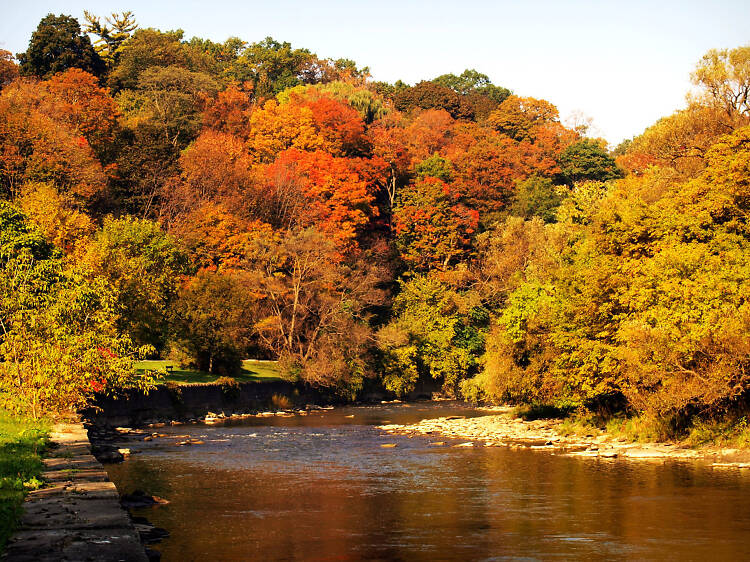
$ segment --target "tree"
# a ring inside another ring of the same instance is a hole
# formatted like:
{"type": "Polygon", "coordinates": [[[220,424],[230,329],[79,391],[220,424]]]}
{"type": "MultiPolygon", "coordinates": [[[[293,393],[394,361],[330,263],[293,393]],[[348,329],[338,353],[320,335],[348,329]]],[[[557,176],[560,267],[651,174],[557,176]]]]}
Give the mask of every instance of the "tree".
{"type": "Polygon", "coordinates": [[[512,95],[505,99],[496,110],[489,115],[487,122],[491,127],[517,141],[527,140],[532,142],[536,139],[538,128],[543,125],[559,121],[559,114],[557,108],[547,101],[529,97],[523,98],[512,95]]]}
{"type": "Polygon", "coordinates": [[[221,132],[228,133],[246,140],[249,130],[249,121],[253,106],[249,93],[244,88],[232,83],[226,89],[218,93],[217,97],[205,108],[203,115],[203,126],[221,132]]]}
{"type": "Polygon", "coordinates": [[[83,260],[95,275],[104,279],[117,290],[118,327],[122,332],[129,335],[137,345],[150,345],[159,350],[164,349],[168,331],[168,312],[176,297],[181,275],[186,271],[185,256],[177,249],[174,239],[162,231],[158,224],[150,221],[127,218],[118,220],[106,219],[102,228],[88,247],[83,260]]]}
{"type": "Polygon", "coordinates": [[[275,216],[259,217],[270,222],[274,221],[280,228],[297,230],[313,226],[328,237],[343,255],[357,247],[356,238],[371,217],[377,213],[372,188],[344,158],[337,158],[323,151],[308,152],[295,149],[290,149],[280,154],[276,161],[262,169],[264,185],[260,192],[276,199],[274,207],[279,210],[275,216]]]}
{"type": "Polygon", "coordinates": [[[94,43],[94,48],[103,60],[111,67],[115,64],[120,47],[126,42],[131,35],[138,27],[133,14],[131,11],[125,11],[119,14],[113,13],[108,17],[104,18],[106,23],[102,24],[100,17],[96,16],[85,10],[84,15],[87,23],[85,29],[87,33],[96,35],[100,38],[94,43]]]}
{"type": "Polygon", "coordinates": [[[104,63],[92,46],[89,37],[82,33],[78,20],[69,16],[49,14],[40,21],[36,30],[32,35],[27,51],[17,55],[20,65],[20,74],[44,78],[48,78],[57,73],[72,68],[79,68],[98,77],[102,76],[105,70],[104,63]]]}
{"type": "Polygon", "coordinates": [[[0,261],[4,262],[24,254],[33,260],[47,260],[55,255],[53,245],[47,241],[38,229],[34,228],[24,213],[13,205],[5,201],[0,201],[0,261]]]}
{"type": "Polygon", "coordinates": [[[471,106],[458,94],[450,88],[433,82],[423,81],[414,86],[400,91],[394,95],[394,104],[396,109],[403,112],[409,112],[419,109],[441,109],[446,111],[455,119],[472,119],[474,115],[471,106]]]}
{"type": "Polygon", "coordinates": [[[260,297],[255,330],[263,346],[278,357],[288,372],[315,386],[330,387],[350,396],[360,388],[367,373],[367,355],[372,344],[368,310],[382,302],[382,292],[376,288],[381,276],[376,267],[361,260],[342,262],[336,255],[335,247],[328,239],[310,228],[278,239],[263,242],[249,268],[253,289],[260,297]]]}
{"type": "Polygon", "coordinates": [[[44,83],[53,98],[49,113],[67,123],[75,133],[85,138],[101,161],[110,162],[113,157],[112,150],[118,131],[119,108],[107,90],[99,86],[98,82],[94,76],[82,70],[74,68],[57,74],[44,83]]]}
{"type": "Polygon", "coordinates": [[[479,219],[478,213],[467,208],[461,204],[459,198],[449,185],[434,177],[425,177],[402,190],[398,203],[394,210],[393,219],[397,247],[402,258],[410,268],[416,271],[426,271],[430,269],[444,269],[466,258],[471,251],[473,238],[477,230],[479,219]]]}
{"type": "Polygon", "coordinates": [[[509,210],[511,215],[522,217],[528,219],[538,215],[545,223],[556,222],[555,212],[562,201],[563,196],[550,179],[537,176],[533,176],[517,184],[512,204],[509,210]]]}
{"type": "Polygon", "coordinates": [[[268,36],[262,41],[250,44],[240,55],[229,72],[231,77],[241,82],[248,81],[253,82],[255,95],[261,100],[267,99],[286,89],[307,81],[304,76],[314,64],[317,58],[308,49],[293,49],[290,43],[286,42],[281,43],[268,36]]]}
{"type": "Polygon", "coordinates": [[[0,264],[0,402],[4,409],[36,418],[85,407],[96,392],[111,394],[125,387],[149,388],[154,381],[149,377],[136,375],[132,362],[136,354],[131,342],[117,331],[116,293],[103,279],[89,276],[78,268],[66,267],[59,255],[26,221],[24,216],[7,203],[0,203],[0,254],[4,254],[0,264]]]}
{"type": "Polygon", "coordinates": [[[212,74],[215,69],[216,63],[205,52],[195,49],[182,41],[183,37],[182,30],[163,32],[149,28],[136,30],[119,48],[116,63],[109,73],[108,82],[113,91],[118,92],[124,89],[138,89],[141,74],[149,70],[158,74],[157,67],[178,67],[190,72],[212,74]]]}
{"type": "Polygon", "coordinates": [[[377,332],[378,345],[383,357],[383,378],[386,388],[401,396],[413,390],[418,381],[431,378],[439,380],[446,394],[456,396],[462,380],[475,372],[478,358],[484,347],[484,333],[488,320],[487,311],[480,307],[475,295],[461,293],[443,283],[434,276],[417,276],[407,282],[402,282],[401,289],[393,304],[394,319],[377,332]]]}
{"type": "Polygon", "coordinates": [[[623,177],[623,172],[618,168],[614,159],[604,149],[599,142],[589,139],[584,139],[569,146],[562,151],[558,158],[560,169],[559,177],[562,182],[570,186],[579,181],[606,181],[623,177]]]}
{"type": "Polygon", "coordinates": [[[710,104],[714,104],[722,109],[729,118],[739,115],[750,118],[750,45],[731,49],[709,50],[700,60],[691,76],[693,83],[703,88],[710,104]]]}
{"type": "Polygon", "coordinates": [[[22,187],[21,196],[17,202],[21,208],[49,241],[67,254],[72,254],[77,250],[81,250],[95,230],[94,223],[88,215],[77,210],[70,197],[59,193],[53,185],[45,183],[36,184],[30,183],[22,187]]]}
{"type": "Polygon", "coordinates": [[[122,92],[117,96],[124,113],[126,124],[133,128],[141,128],[150,129],[176,148],[183,148],[198,134],[202,121],[203,102],[217,92],[218,86],[208,74],[197,72],[193,72],[177,66],[148,68],[141,73],[138,80],[138,89],[122,92]]]}
{"type": "Polygon", "coordinates": [[[232,376],[240,371],[243,357],[249,347],[253,319],[251,315],[255,299],[242,274],[237,272],[220,273],[203,270],[188,281],[182,288],[171,312],[175,343],[189,355],[198,369],[212,373],[232,376]]]}
{"type": "Polygon", "coordinates": [[[464,102],[471,107],[474,118],[478,121],[483,120],[512,94],[508,89],[492,84],[488,76],[472,69],[467,69],[461,75],[445,74],[433,79],[432,82],[449,88],[462,96],[464,102]]]}
{"type": "Polygon", "coordinates": [[[9,84],[19,76],[19,67],[15,64],[13,54],[8,51],[0,49],[0,91],[4,87],[9,84]]]}
{"type": "Polygon", "coordinates": [[[51,99],[44,83],[17,81],[0,91],[0,186],[6,196],[17,197],[23,185],[28,182],[51,182],[62,193],[70,195],[80,207],[90,205],[106,188],[106,177],[101,165],[96,159],[87,140],[70,127],[70,122],[74,121],[57,98],[51,99]]]}
{"type": "Polygon", "coordinates": [[[643,173],[648,165],[668,166],[687,176],[696,176],[704,169],[706,152],[717,139],[731,130],[727,123],[727,119],[720,108],[693,103],[685,109],[660,119],[632,141],[628,147],[623,160],[634,172],[643,173]]]}

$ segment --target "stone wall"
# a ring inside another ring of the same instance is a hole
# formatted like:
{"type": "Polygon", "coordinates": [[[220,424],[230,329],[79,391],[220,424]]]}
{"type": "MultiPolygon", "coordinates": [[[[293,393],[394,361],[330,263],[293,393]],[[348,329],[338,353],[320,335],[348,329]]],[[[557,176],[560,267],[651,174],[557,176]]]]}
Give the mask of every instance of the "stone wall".
{"type": "Polygon", "coordinates": [[[128,391],[117,397],[99,397],[91,408],[82,413],[93,424],[101,423],[123,426],[136,426],[151,422],[189,419],[203,417],[209,412],[227,414],[298,408],[311,404],[321,405],[334,404],[342,400],[311,388],[283,381],[253,383],[241,383],[236,387],[227,387],[216,384],[161,385],[147,393],[128,391]]]}

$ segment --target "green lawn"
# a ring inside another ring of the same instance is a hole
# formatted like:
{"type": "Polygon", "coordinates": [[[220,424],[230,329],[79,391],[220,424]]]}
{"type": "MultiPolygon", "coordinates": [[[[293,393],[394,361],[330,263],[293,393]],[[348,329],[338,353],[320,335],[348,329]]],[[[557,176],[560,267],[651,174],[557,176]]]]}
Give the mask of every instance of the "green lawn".
{"type": "MultiPolygon", "coordinates": [[[[200,371],[181,369],[177,362],[166,360],[149,360],[135,363],[138,370],[155,370],[161,372],[166,372],[166,367],[170,365],[173,369],[164,380],[164,382],[187,383],[207,383],[214,382],[219,376],[200,371]]],[[[263,382],[281,380],[280,372],[276,361],[245,360],[240,374],[234,377],[239,382],[263,382]]]]}
{"type": "Polygon", "coordinates": [[[46,445],[50,426],[47,422],[35,421],[13,417],[0,409],[0,553],[3,549],[15,526],[20,513],[22,501],[27,491],[39,487],[41,483],[40,478],[43,467],[40,456],[46,445]]]}

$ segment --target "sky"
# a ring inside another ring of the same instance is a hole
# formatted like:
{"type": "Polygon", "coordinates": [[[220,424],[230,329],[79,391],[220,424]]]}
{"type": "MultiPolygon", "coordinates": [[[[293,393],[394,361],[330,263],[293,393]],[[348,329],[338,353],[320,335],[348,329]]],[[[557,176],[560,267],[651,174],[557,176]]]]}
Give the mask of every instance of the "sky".
{"type": "Polygon", "coordinates": [[[750,4],[745,0],[615,0],[504,0],[490,1],[468,0],[369,0],[292,0],[130,1],[29,0],[25,3],[0,0],[0,48],[16,53],[25,51],[30,37],[42,17],[49,13],[72,15],[82,21],[84,8],[102,17],[112,12],[133,11],[140,26],[165,30],[184,29],[186,38],[197,36],[221,42],[233,35],[251,43],[269,36],[309,50],[324,58],[349,58],[370,69],[374,80],[416,82],[450,72],[457,74],[470,67],[488,75],[494,84],[510,88],[517,95],[547,99],[559,108],[562,121],[575,112],[593,119],[594,133],[607,139],[612,146],[641,132],[659,118],[685,106],[685,94],[691,89],[690,74],[703,54],[711,48],[732,48],[750,43],[750,4]]]}

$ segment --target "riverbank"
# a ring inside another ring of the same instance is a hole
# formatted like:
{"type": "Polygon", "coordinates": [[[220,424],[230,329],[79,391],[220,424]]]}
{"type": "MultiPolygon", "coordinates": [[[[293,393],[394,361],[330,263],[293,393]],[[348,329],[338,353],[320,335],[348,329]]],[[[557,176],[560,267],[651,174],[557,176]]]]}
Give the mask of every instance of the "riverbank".
{"type": "Polygon", "coordinates": [[[43,467],[41,455],[46,446],[50,426],[47,422],[14,416],[0,409],[0,551],[1,553],[21,514],[21,505],[27,492],[40,487],[43,467]]]}
{"type": "Polygon", "coordinates": [[[462,444],[453,442],[453,446],[520,447],[552,451],[571,456],[611,459],[652,460],[703,460],[718,468],[750,468],[750,451],[744,450],[714,447],[691,448],[677,443],[634,443],[605,433],[581,435],[566,434],[563,419],[543,419],[528,421],[516,416],[512,407],[492,407],[486,409],[491,415],[472,418],[453,416],[425,420],[412,424],[389,424],[378,427],[389,434],[411,436],[419,435],[435,437],[435,444],[446,445],[438,439],[463,440],[462,444]]]}
{"type": "Polygon", "coordinates": [[[41,475],[46,485],[29,493],[24,504],[18,528],[7,544],[2,560],[39,562],[63,560],[117,560],[131,562],[146,562],[148,558],[132,520],[119,503],[119,494],[102,466],[92,455],[87,433],[80,423],[57,423],[50,433],[49,455],[43,459],[44,470],[41,475]]]}

